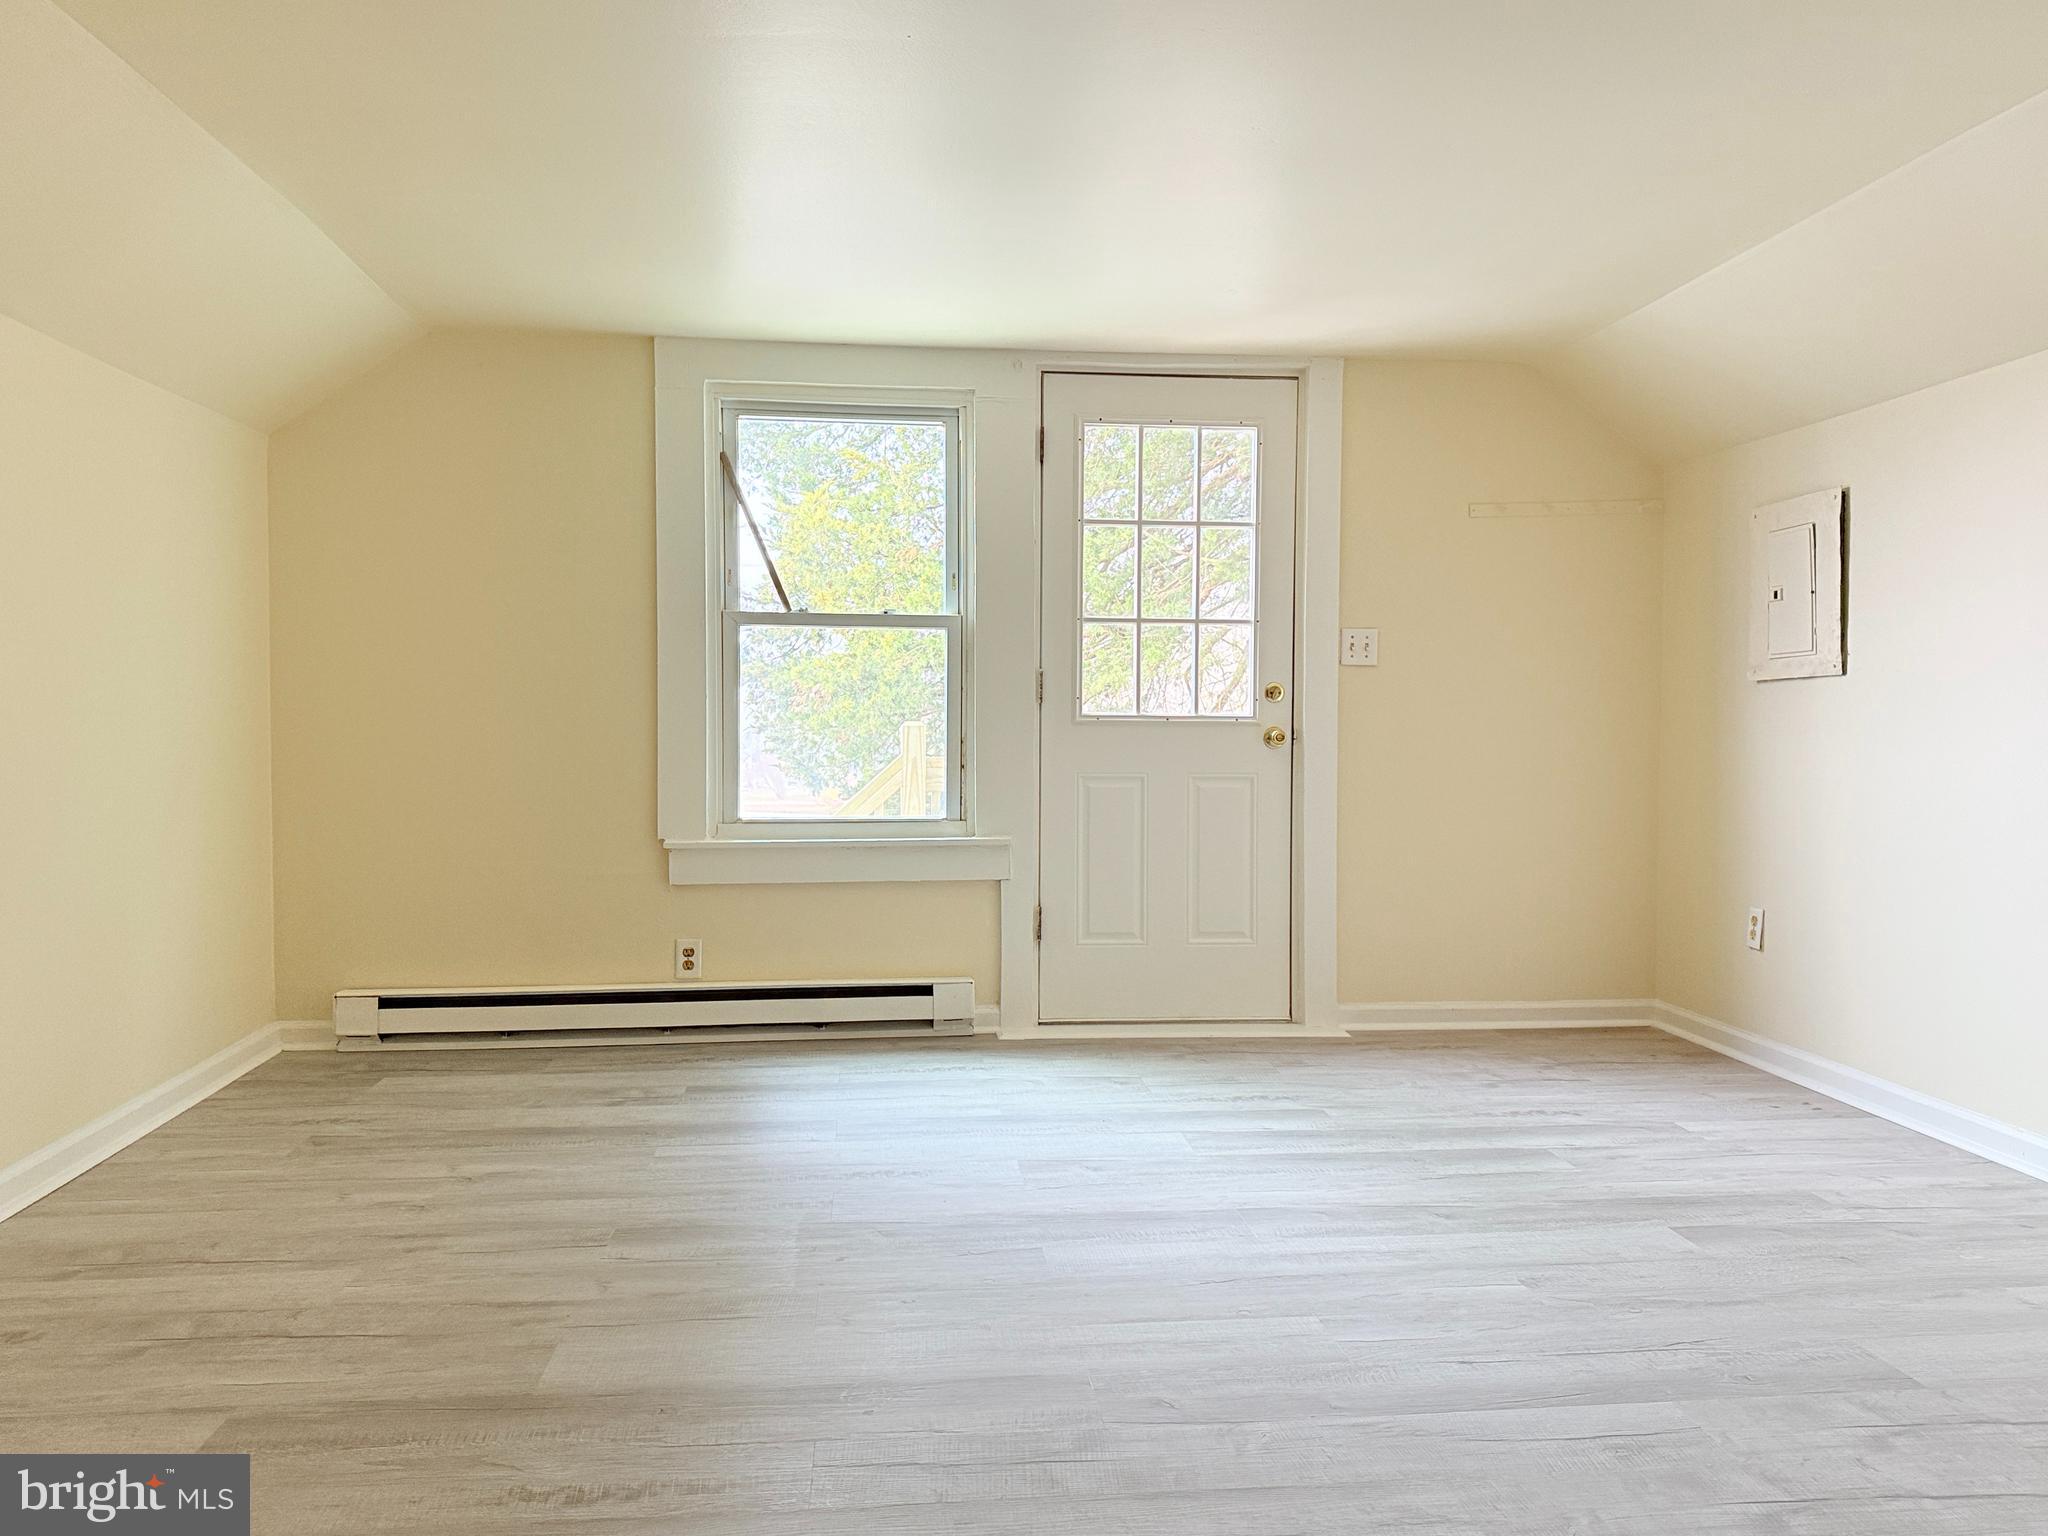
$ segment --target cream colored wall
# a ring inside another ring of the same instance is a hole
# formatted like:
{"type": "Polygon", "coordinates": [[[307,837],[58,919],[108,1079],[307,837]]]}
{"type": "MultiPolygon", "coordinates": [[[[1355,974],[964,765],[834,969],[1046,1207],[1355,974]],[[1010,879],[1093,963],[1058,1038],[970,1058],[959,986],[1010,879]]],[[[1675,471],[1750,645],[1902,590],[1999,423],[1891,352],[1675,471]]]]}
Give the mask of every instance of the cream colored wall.
{"type": "Polygon", "coordinates": [[[272,1019],[269,709],[264,440],[258,433],[131,377],[11,320],[0,318],[0,716],[0,1167],[177,1075],[272,1019]]]}
{"type": "MultiPolygon", "coordinates": [[[[324,1017],[333,990],[349,985],[656,980],[669,976],[674,937],[702,938],[713,978],[963,972],[992,1000],[1000,970],[994,886],[670,888],[654,836],[652,348],[641,338],[469,331],[431,336],[272,439],[279,1007],[285,1017],[324,1017]]],[[[1352,363],[1346,373],[1345,622],[1380,624],[1387,658],[1377,671],[1344,673],[1340,998],[1345,1001],[1639,996],[1649,990],[1658,524],[1645,516],[1475,522],[1466,501],[1650,496],[1655,475],[1531,370],[1509,365],[1352,363]]]]}
{"type": "Polygon", "coordinates": [[[2048,915],[2048,797],[2042,789],[2048,754],[2048,449],[2048,353],[1682,466],[1669,473],[1666,547],[1658,987],[1665,1000],[2036,1131],[2048,1131],[2048,1041],[2039,979],[2048,915]],[[1849,665],[1843,678],[1752,684],[1745,679],[1748,515],[1756,505],[1830,485],[1850,486],[1849,665]],[[1765,951],[1744,947],[1746,908],[1768,910],[1765,951]]]}
{"type": "Polygon", "coordinates": [[[994,885],[670,888],[656,834],[652,344],[644,338],[458,331],[430,336],[275,435],[271,444],[279,1011],[287,1018],[327,1017],[335,989],[349,986],[655,981],[671,978],[674,939],[703,940],[709,979],[970,974],[984,1003],[997,996],[997,905],[994,885]]]}
{"type": "Polygon", "coordinates": [[[1380,628],[1381,664],[1340,672],[1339,997],[1344,1003],[1639,998],[1651,992],[1661,520],[1653,514],[1471,519],[1468,502],[1653,498],[1658,475],[1538,373],[1517,365],[1372,361],[1346,366],[1342,624],[1380,628]]]}

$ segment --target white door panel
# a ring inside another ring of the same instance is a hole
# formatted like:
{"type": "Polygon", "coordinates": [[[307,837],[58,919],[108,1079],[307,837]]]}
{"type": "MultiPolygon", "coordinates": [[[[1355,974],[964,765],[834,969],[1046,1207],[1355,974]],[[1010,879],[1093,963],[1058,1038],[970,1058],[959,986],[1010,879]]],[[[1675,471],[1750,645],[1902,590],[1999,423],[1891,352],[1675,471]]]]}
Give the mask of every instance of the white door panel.
{"type": "Polygon", "coordinates": [[[1247,944],[1257,942],[1257,777],[1253,774],[1192,776],[1188,781],[1188,921],[1190,942],[1247,944]]]}
{"type": "Polygon", "coordinates": [[[1044,1020],[1283,1019],[1289,1017],[1296,386],[1294,381],[1112,375],[1048,375],[1045,384],[1042,574],[1045,687],[1042,725],[1041,1016],[1044,1020]]]}
{"type": "Polygon", "coordinates": [[[1086,944],[1142,944],[1145,940],[1145,781],[1141,776],[1084,774],[1077,779],[1079,799],[1080,868],[1078,942],[1086,944]]]}

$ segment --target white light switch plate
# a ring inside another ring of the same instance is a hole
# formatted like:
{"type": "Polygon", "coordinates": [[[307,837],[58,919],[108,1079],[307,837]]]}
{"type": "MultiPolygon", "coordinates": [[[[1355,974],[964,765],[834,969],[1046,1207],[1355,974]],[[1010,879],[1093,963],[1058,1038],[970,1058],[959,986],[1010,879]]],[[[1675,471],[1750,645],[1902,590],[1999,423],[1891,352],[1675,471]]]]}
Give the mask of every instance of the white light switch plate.
{"type": "Polygon", "coordinates": [[[1341,632],[1341,664],[1348,666],[1376,666],[1378,653],[1378,632],[1376,628],[1346,629],[1341,632]]]}

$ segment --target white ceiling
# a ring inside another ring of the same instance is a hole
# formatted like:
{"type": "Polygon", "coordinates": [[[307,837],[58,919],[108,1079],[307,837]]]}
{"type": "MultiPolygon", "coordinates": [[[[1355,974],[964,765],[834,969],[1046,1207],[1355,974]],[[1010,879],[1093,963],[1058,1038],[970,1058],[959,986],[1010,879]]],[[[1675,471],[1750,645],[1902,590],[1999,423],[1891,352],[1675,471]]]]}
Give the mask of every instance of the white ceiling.
{"type": "MultiPolygon", "coordinates": [[[[841,0],[60,0],[65,9],[280,194],[418,321],[826,340],[1124,349],[1541,355],[1602,331],[1601,345],[1558,355],[1557,370],[1597,397],[1656,351],[1617,323],[2048,86],[2048,4],[2030,0],[841,0]]],[[[0,250],[0,310],[14,297],[0,250]]]]}

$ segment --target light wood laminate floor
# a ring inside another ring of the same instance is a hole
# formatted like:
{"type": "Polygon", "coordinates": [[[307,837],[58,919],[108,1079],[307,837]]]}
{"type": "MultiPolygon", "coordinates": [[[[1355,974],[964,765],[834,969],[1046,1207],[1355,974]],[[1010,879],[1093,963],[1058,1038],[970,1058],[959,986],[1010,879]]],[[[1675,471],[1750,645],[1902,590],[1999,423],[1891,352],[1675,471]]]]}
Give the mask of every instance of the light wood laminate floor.
{"type": "Polygon", "coordinates": [[[1647,1030],[1384,1037],[1349,1043],[839,1043],[279,1058],[0,1228],[0,1448],[253,1452],[259,1532],[673,1532],[691,1536],[1074,1532],[1092,1536],[1293,1536],[1297,1533],[1843,1533],[2048,1533],[2048,1187],[1647,1030]]]}

